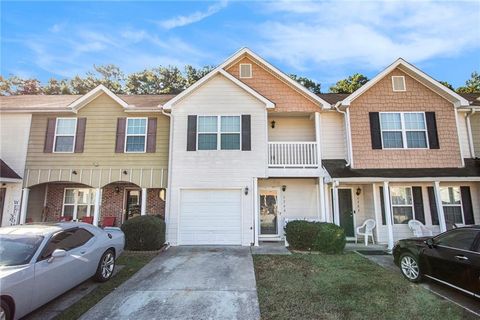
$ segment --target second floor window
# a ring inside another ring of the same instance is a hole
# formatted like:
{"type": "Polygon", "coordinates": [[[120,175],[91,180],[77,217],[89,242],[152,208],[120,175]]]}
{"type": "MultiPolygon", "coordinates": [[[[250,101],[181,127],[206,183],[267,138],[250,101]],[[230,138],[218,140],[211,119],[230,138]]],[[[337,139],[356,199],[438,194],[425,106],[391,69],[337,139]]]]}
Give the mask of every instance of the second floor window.
{"type": "Polygon", "coordinates": [[[74,150],[75,139],[77,122],[77,118],[56,118],[55,137],[55,143],[54,152],[73,152],[74,150]]]}
{"type": "Polygon", "coordinates": [[[421,112],[386,112],[384,113],[380,113],[380,121],[382,141],[383,148],[387,149],[390,148],[396,149],[409,148],[421,148],[419,149],[428,148],[427,134],[427,130],[425,118],[425,113],[421,112]]]}
{"type": "Polygon", "coordinates": [[[241,142],[240,144],[241,134],[241,123],[240,116],[198,116],[198,150],[240,150],[241,142]]]}
{"type": "Polygon", "coordinates": [[[127,118],[125,144],[125,152],[146,152],[147,128],[147,118],[127,118]]]}

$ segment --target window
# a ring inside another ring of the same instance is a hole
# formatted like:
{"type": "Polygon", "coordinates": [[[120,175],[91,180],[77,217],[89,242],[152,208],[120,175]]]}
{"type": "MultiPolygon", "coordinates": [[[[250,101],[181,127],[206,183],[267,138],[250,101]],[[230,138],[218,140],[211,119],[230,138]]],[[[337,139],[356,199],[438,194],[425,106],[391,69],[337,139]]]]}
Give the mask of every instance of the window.
{"type": "Polygon", "coordinates": [[[74,220],[80,219],[84,217],[93,215],[94,210],[95,194],[95,189],[80,189],[66,188],[65,190],[63,208],[62,216],[70,216],[74,220]]]}
{"type": "Polygon", "coordinates": [[[440,195],[443,209],[445,217],[445,221],[447,225],[460,224],[464,224],[463,210],[462,207],[460,187],[440,187],[440,195]]]}
{"type": "Polygon", "coordinates": [[[76,228],[74,229],[66,230],[54,235],[47,245],[42,254],[41,259],[49,258],[55,249],[60,249],[68,251],[81,246],[88,242],[93,236],[90,232],[82,228],[76,228]]]}
{"type": "Polygon", "coordinates": [[[252,78],[252,65],[250,64],[240,64],[239,67],[239,77],[242,78],[252,78]]]}
{"type": "Polygon", "coordinates": [[[392,83],[393,91],[396,92],[402,91],[406,91],[405,77],[403,76],[392,76],[392,83]]]}
{"type": "Polygon", "coordinates": [[[461,229],[457,229],[459,230],[454,230],[447,233],[439,236],[435,239],[435,243],[438,245],[465,250],[472,250],[472,245],[475,239],[478,234],[478,230],[470,229],[471,230],[461,229]]]}
{"type": "Polygon", "coordinates": [[[133,153],[138,152],[142,153],[146,151],[147,127],[147,118],[127,118],[126,142],[125,145],[125,152],[131,152],[133,153]]]}
{"type": "Polygon", "coordinates": [[[425,113],[421,112],[385,112],[380,114],[380,123],[382,135],[382,140],[383,148],[395,148],[393,149],[402,148],[428,148],[427,137],[427,131],[425,117],[425,113]]]}
{"type": "Polygon", "coordinates": [[[55,141],[54,152],[65,152],[69,153],[74,151],[74,147],[76,131],[77,119],[75,118],[57,118],[56,122],[55,133],[55,141]]]}
{"type": "Polygon", "coordinates": [[[390,187],[391,201],[392,210],[393,218],[393,224],[407,224],[409,220],[415,219],[414,218],[413,200],[412,193],[412,189],[409,187],[390,187]]]}
{"type": "Polygon", "coordinates": [[[240,150],[241,128],[241,123],[240,116],[198,116],[198,150],[240,150]]]}

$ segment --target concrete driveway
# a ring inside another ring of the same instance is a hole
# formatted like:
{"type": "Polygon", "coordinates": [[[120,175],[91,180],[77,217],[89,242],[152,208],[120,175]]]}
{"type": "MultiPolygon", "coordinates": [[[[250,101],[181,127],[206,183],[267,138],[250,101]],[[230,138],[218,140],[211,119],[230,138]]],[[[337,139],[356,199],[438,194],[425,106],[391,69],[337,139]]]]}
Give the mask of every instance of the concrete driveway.
{"type": "Polygon", "coordinates": [[[172,247],[154,259],[136,274],[83,315],[81,319],[230,319],[259,319],[260,317],[253,263],[249,247],[172,247]]]}

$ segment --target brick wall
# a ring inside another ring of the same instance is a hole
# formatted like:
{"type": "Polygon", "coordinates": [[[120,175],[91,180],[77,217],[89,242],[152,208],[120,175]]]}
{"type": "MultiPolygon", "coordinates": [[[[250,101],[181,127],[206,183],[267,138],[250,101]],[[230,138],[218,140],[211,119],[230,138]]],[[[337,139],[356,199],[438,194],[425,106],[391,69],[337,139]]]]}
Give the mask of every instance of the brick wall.
{"type": "Polygon", "coordinates": [[[247,57],[245,57],[225,70],[229,73],[252,88],[271,101],[275,103],[275,108],[268,112],[313,112],[320,111],[320,107],[300,93],[295,89],[278,78],[247,57]],[[252,78],[239,78],[239,64],[248,63],[252,64],[252,78]]]}
{"type": "Polygon", "coordinates": [[[350,115],[354,168],[418,168],[461,167],[461,157],[453,104],[449,102],[397,68],[352,102],[350,108],[350,115]],[[408,150],[390,150],[386,149],[378,150],[372,149],[370,131],[369,112],[380,112],[383,111],[414,111],[435,112],[439,139],[440,149],[408,150]],[[393,92],[391,78],[392,74],[405,76],[406,86],[406,92],[393,92]]]}

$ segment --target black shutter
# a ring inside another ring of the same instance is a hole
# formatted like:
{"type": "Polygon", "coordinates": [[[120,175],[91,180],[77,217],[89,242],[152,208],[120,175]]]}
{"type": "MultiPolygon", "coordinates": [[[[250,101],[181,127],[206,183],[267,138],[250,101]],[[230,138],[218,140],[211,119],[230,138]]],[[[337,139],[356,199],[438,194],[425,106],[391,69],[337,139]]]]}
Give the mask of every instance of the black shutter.
{"type": "Polygon", "coordinates": [[[84,149],[85,132],[86,128],[86,118],[78,118],[77,121],[77,126],[74,151],[76,153],[83,153],[84,149]]]}
{"type": "Polygon", "coordinates": [[[436,200],[435,196],[434,189],[433,187],[427,187],[428,195],[429,199],[430,213],[431,215],[432,225],[439,225],[438,214],[436,200]]]}
{"type": "Polygon", "coordinates": [[[435,112],[425,112],[426,122],[428,134],[429,145],[430,149],[440,149],[439,144],[436,121],[435,112]]]}
{"type": "Polygon", "coordinates": [[[123,118],[117,118],[117,127],[116,136],[115,153],[124,153],[125,142],[126,126],[126,118],[122,117],[123,118]]]}
{"type": "Polygon", "coordinates": [[[466,186],[461,186],[463,187],[460,187],[461,190],[462,204],[464,216],[466,226],[467,225],[475,224],[473,212],[472,200],[471,199],[470,187],[466,186]]]}
{"type": "Polygon", "coordinates": [[[251,149],[251,116],[249,115],[242,115],[241,119],[242,133],[242,150],[245,151],[250,151],[251,149]]]}
{"type": "Polygon", "coordinates": [[[386,225],[386,218],[385,209],[384,196],[383,187],[380,187],[380,199],[381,207],[382,221],[382,225],[386,225]]]}
{"type": "Polygon", "coordinates": [[[197,125],[197,116],[195,115],[188,115],[187,134],[187,151],[195,151],[196,149],[197,125]]]}
{"type": "Polygon", "coordinates": [[[44,147],[44,153],[52,153],[53,151],[54,143],[54,139],[56,127],[56,118],[50,118],[47,120],[47,124],[46,133],[44,147]]]}
{"type": "Polygon", "coordinates": [[[382,149],[382,145],[381,134],[380,124],[379,113],[377,112],[369,112],[370,126],[371,139],[372,149],[382,149]]]}
{"type": "Polygon", "coordinates": [[[420,187],[412,187],[413,203],[414,205],[415,219],[425,224],[425,219],[423,201],[422,188],[420,187]]]}

